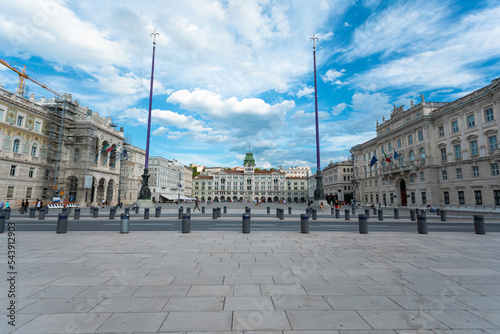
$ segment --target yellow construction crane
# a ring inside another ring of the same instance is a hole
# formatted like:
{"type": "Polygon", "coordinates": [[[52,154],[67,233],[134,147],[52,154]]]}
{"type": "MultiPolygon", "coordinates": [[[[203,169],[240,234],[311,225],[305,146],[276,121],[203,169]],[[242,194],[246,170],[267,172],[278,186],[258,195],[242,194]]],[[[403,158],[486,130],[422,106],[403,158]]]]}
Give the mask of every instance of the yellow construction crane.
{"type": "Polygon", "coordinates": [[[4,60],[0,58],[0,63],[12,70],[16,72],[19,76],[19,78],[17,92],[19,95],[24,96],[25,92],[25,83],[26,79],[27,79],[33,82],[43,88],[51,92],[57,96],[58,97],[62,98],[64,96],[63,95],[51,88],[26,74],[26,66],[25,64],[22,71],[21,71],[17,69],[4,60]]]}

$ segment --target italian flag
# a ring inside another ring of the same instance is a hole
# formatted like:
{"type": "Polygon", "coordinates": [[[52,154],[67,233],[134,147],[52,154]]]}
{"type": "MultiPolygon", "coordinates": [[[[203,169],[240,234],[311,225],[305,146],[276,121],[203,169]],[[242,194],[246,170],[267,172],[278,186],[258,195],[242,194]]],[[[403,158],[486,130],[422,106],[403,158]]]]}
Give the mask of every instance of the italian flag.
{"type": "Polygon", "coordinates": [[[385,157],[385,161],[390,163],[391,161],[391,159],[387,157],[387,156],[384,151],[383,153],[385,157]]]}

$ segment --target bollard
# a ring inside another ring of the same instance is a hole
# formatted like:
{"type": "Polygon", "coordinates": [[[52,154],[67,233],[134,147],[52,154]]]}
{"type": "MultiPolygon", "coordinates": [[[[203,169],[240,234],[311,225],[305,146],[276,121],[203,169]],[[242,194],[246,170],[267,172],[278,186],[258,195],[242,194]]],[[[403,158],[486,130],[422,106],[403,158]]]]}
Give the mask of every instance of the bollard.
{"type": "Polygon", "coordinates": [[[66,208],[62,208],[62,209],[61,213],[69,216],[68,209],[66,208]]]}
{"type": "Polygon", "coordinates": [[[335,209],[335,218],[338,219],[340,218],[340,209],[335,209]]]}
{"type": "Polygon", "coordinates": [[[129,214],[131,213],[129,212],[130,210],[130,208],[125,208],[124,213],[129,214]]]}
{"type": "Polygon", "coordinates": [[[10,218],[11,213],[11,209],[12,208],[8,207],[4,209],[5,217],[6,220],[9,220],[10,218]]]}
{"type": "Polygon", "coordinates": [[[217,218],[220,218],[221,216],[221,209],[219,206],[217,209],[217,218]]]}
{"type": "Polygon", "coordinates": [[[183,211],[183,207],[179,207],[178,212],[178,219],[182,219],[183,211]]]}
{"type": "Polygon", "coordinates": [[[366,219],[369,219],[369,213],[370,215],[369,209],[365,209],[365,213],[366,219]]]}
{"type": "Polygon", "coordinates": [[[317,220],[317,210],[313,208],[312,211],[312,218],[313,220],[317,220]]]}
{"type": "Polygon", "coordinates": [[[300,222],[301,224],[301,233],[306,234],[310,233],[309,232],[309,218],[308,214],[301,214],[300,222]]]}
{"type": "Polygon", "coordinates": [[[91,206],[90,209],[90,213],[92,216],[94,209],[95,208],[91,206]]]}
{"type": "Polygon", "coordinates": [[[190,215],[186,213],[187,214],[183,214],[182,219],[182,233],[190,233],[190,215]]]}
{"type": "Polygon", "coordinates": [[[155,218],[159,218],[161,215],[161,206],[157,206],[159,207],[156,207],[155,212],[155,218]]]}
{"type": "Polygon", "coordinates": [[[35,218],[35,208],[30,208],[29,214],[29,218],[35,218]]]}
{"type": "Polygon", "coordinates": [[[441,221],[446,221],[447,219],[446,212],[445,210],[441,210],[440,214],[441,218],[441,221]]]}
{"type": "Polygon", "coordinates": [[[246,214],[242,214],[242,233],[250,233],[250,215],[246,214]]]}
{"type": "Polygon", "coordinates": [[[284,209],[280,209],[279,221],[280,220],[284,220],[284,209]]]}
{"type": "Polygon", "coordinates": [[[436,213],[439,217],[440,215],[440,211],[442,211],[438,208],[436,209],[436,213]]]}
{"type": "Polygon", "coordinates": [[[69,207],[65,209],[67,209],[68,216],[72,213],[72,209],[73,208],[69,207]]]}
{"type": "Polygon", "coordinates": [[[475,234],[479,234],[484,235],[485,233],[485,229],[484,216],[482,215],[473,215],[474,221],[474,228],[475,234]]]}
{"type": "MultiPolygon", "coordinates": [[[[38,219],[40,220],[44,220],[45,218],[45,209],[40,209],[38,219]]],[[[7,216],[6,218],[8,219],[7,216]]]]}
{"type": "Polygon", "coordinates": [[[345,220],[350,220],[350,211],[347,209],[345,209],[345,220]]]}
{"type": "Polygon", "coordinates": [[[149,213],[149,208],[144,208],[144,218],[145,220],[149,219],[150,211],[149,213]]]}
{"type": "Polygon", "coordinates": [[[418,215],[417,218],[417,226],[418,234],[427,234],[427,225],[426,216],[422,215],[418,215]]]}
{"type": "Polygon", "coordinates": [[[223,209],[223,213],[226,214],[227,214],[227,206],[224,206],[223,209]]]}
{"type": "Polygon", "coordinates": [[[79,208],[75,208],[74,216],[74,220],[79,220],[80,218],[81,209],[79,208]]]}
{"type": "Polygon", "coordinates": [[[420,215],[420,209],[416,208],[415,211],[417,216],[420,215]]]}
{"type": "Polygon", "coordinates": [[[94,208],[93,214],[93,218],[98,218],[98,210],[99,210],[97,206],[96,208],[94,208]]]}
{"type": "Polygon", "coordinates": [[[312,212],[312,208],[308,208],[310,207],[306,208],[306,214],[307,214],[309,218],[311,218],[312,212]]]}
{"type": "Polygon", "coordinates": [[[61,213],[59,214],[58,215],[57,228],[56,233],[58,234],[65,233],[67,232],[67,228],[68,218],[67,214],[63,214],[61,213]]]}
{"type": "Polygon", "coordinates": [[[206,207],[202,206],[202,214],[205,214],[205,208],[206,207]]]}
{"type": "Polygon", "coordinates": [[[115,219],[116,209],[112,207],[111,206],[109,213],[109,218],[110,220],[114,220],[115,219]]]}
{"type": "Polygon", "coordinates": [[[186,209],[186,213],[190,215],[191,211],[191,208],[189,207],[187,208],[186,209]]]}
{"type": "Polygon", "coordinates": [[[379,221],[383,221],[383,210],[379,209],[378,212],[378,219],[379,221]]]}
{"type": "Polygon", "coordinates": [[[128,213],[122,213],[121,216],[120,229],[120,233],[125,234],[125,233],[129,233],[130,218],[130,214],[128,213]]]}
{"type": "Polygon", "coordinates": [[[394,210],[394,219],[399,219],[399,211],[396,207],[394,210]]]}
{"type": "Polygon", "coordinates": [[[49,207],[47,206],[45,207],[46,213],[47,215],[49,212],[49,207]]]}
{"type": "Polygon", "coordinates": [[[290,207],[288,207],[288,214],[292,214],[292,208],[290,207]]]}
{"type": "Polygon", "coordinates": [[[5,214],[6,213],[2,212],[0,214],[0,233],[4,233],[5,228],[5,224],[6,220],[5,214]]]}
{"type": "Polygon", "coordinates": [[[213,219],[217,219],[217,209],[215,208],[213,208],[213,212],[212,217],[213,219]]]}
{"type": "Polygon", "coordinates": [[[267,207],[267,214],[270,214],[270,207],[267,207]]]}
{"type": "Polygon", "coordinates": [[[356,207],[352,206],[352,214],[355,215],[356,211],[355,212],[355,208],[356,207]]]}
{"type": "Polygon", "coordinates": [[[410,210],[410,217],[411,221],[415,221],[416,219],[416,210],[410,210]]]}
{"type": "Polygon", "coordinates": [[[373,211],[373,215],[376,215],[377,214],[377,210],[374,206],[373,211]]]}
{"type": "Polygon", "coordinates": [[[367,216],[362,214],[358,214],[359,229],[359,233],[362,234],[366,234],[368,233],[367,220],[367,216]]]}
{"type": "Polygon", "coordinates": [[[139,206],[136,206],[135,209],[135,213],[138,214],[139,214],[139,206]]]}
{"type": "Polygon", "coordinates": [[[245,212],[246,214],[251,215],[251,208],[250,207],[246,207],[245,212]]]}
{"type": "Polygon", "coordinates": [[[331,214],[334,215],[335,211],[335,209],[332,205],[331,210],[331,214]]]}

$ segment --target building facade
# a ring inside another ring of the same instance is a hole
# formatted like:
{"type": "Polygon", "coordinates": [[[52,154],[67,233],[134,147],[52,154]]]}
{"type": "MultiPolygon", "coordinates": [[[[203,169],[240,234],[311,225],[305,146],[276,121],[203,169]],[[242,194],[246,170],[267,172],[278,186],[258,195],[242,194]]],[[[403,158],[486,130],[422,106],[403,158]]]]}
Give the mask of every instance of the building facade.
{"type": "Polygon", "coordinates": [[[423,207],[428,206],[456,209],[500,210],[500,151],[498,147],[500,105],[500,78],[493,80],[491,84],[450,103],[426,102],[422,95],[422,102],[405,111],[402,106],[393,110],[389,119],[377,125],[377,137],[365,143],[353,147],[350,152],[356,157],[355,170],[357,201],[369,204],[386,203],[398,206],[423,207]]]}
{"type": "Polygon", "coordinates": [[[191,199],[192,193],[192,174],[193,170],[181,164],[175,160],[169,160],[155,155],[154,157],[150,157],[149,170],[150,175],[149,184],[152,194],[152,200],[161,202],[166,201],[173,201],[191,199]]]}
{"type": "Polygon", "coordinates": [[[324,168],[322,172],[323,176],[323,182],[325,197],[329,203],[342,202],[350,203],[353,198],[353,166],[351,161],[343,161],[334,163],[330,162],[328,166],[324,168]]]}
{"type": "MultiPolygon", "coordinates": [[[[0,87],[0,170],[0,193],[15,206],[25,199],[31,202],[41,199],[46,203],[65,201],[83,206],[100,204],[103,200],[111,204],[117,204],[119,193],[121,162],[121,155],[124,149],[124,138],[123,129],[117,131],[110,117],[102,117],[97,113],[80,106],[78,101],[67,95],[51,99],[36,100],[34,95],[27,99],[7,91],[0,87]]],[[[129,193],[137,193],[137,174],[131,173],[127,177],[129,193]]],[[[133,160],[144,160],[144,151],[130,146],[129,150],[135,156],[133,160]]],[[[128,201],[133,201],[138,198],[131,195],[128,201]]]]}

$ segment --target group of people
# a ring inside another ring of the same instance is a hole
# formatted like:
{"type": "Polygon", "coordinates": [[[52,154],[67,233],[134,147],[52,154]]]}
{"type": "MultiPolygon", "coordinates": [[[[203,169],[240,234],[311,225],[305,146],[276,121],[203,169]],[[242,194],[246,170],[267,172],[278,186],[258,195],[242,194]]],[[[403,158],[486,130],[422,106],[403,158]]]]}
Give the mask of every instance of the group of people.
{"type": "Polygon", "coordinates": [[[4,209],[4,207],[5,205],[5,208],[9,208],[10,206],[9,201],[6,201],[5,203],[2,201],[0,201],[0,209],[4,209]]]}
{"type": "MultiPolygon", "coordinates": [[[[30,203],[28,199],[25,200],[23,199],[20,206],[19,211],[19,213],[23,214],[27,212],[30,203]]],[[[41,199],[36,199],[36,210],[39,211],[43,208],[43,203],[41,199]]]]}

